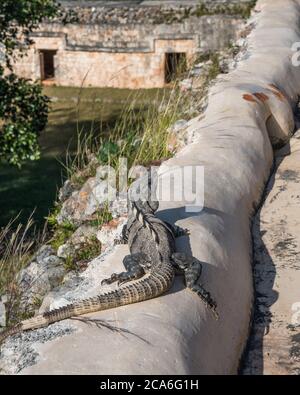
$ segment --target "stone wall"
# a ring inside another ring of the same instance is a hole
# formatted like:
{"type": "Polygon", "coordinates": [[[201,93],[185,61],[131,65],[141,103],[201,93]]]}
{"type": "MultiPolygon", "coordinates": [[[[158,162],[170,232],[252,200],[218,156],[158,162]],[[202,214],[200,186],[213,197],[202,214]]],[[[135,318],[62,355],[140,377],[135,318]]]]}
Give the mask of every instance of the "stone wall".
{"type": "Polygon", "coordinates": [[[93,19],[93,12],[87,11],[74,17],[71,23],[64,24],[58,20],[42,24],[32,35],[35,44],[31,47],[26,57],[19,59],[15,66],[15,71],[21,76],[35,80],[41,80],[40,50],[57,50],[54,60],[55,77],[52,83],[64,86],[81,86],[84,81],[84,86],[128,88],[146,88],[163,87],[165,83],[165,53],[171,53],[184,52],[189,63],[198,53],[222,49],[237,38],[237,32],[243,20],[241,16],[221,14],[196,16],[191,7],[183,7],[172,9],[171,14],[166,14],[163,21],[160,14],[162,7],[143,7],[148,11],[133,23],[130,16],[142,8],[120,8],[127,10],[125,14],[117,19],[113,18],[118,9],[101,7],[106,11],[106,20],[102,18],[100,10],[93,19]],[[153,18],[146,21],[150,10],[153,15],[160,16],[159,22],[153,18]],[[107,17],[112,12],[111,21],[107,17]],[[141,24],[143,17],[145,23],[141,24]]]}

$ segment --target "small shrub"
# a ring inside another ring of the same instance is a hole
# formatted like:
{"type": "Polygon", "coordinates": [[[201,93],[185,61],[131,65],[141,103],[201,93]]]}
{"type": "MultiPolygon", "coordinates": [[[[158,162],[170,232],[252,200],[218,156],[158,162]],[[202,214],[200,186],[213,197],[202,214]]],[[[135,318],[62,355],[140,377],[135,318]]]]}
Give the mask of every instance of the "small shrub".
{"type": "Polygon", "coordinates": [[[78,270],[78,266],[77,266],[73,256],[69,256],[71,255],[67,256],[64,262],[64,267],[67,272],[73,271],[77,271],[78,270]]]}
{"type": "Polygon", "coordinates": [[[81,265],[97,257],[101,252],[101,244],[97,238],[93,236],[80,245],[80,248],[74,248],[74,254],[67,256],[64,263],[64,267],[66,271],[78,271],[81,265]]]}
{"type": "Polygon", "coordinates": [[[96,213],[96,218],[93,220],[88,221],[88,224],[95,227],[99,229],[105,224],[109,222],[113,219],[113,217],[110,211],[109,207],[109,203],[106,203],[103,208],[96,213]]]}
{"type": "Polygon", "coordinates": [[[24,78],[20,78],[12,72],[12,65],[14,60],[23,56],[32,42],[30,34],[46,17],[50,18],[55,16],[58,12],[58,5],[55,0],[1,0],[0,5],[0,37],[1,49],[0,82],[0,160],[19,167],[26,161],[39,159],[40,155],[38,140],[39,135],[46,125],[48,113],[48,98],[42,94],[42,89],[40,85],[24,78]]]}
{"type": "Polygon", "coordinates": [[[213,53],[210,57],[211,62],[212,62],[208,69],[207,77],[208,81],[211,81],[215,79],[221,72],[220,64],[219,60],[219,56],[217,53],[213,53]]]}
{"type": "Polygon", "coordinates": [[[45,217],[45,219],[50,227],[50,228],[54,228],[58,225],[57,218],[58,215],[61,209],[61,205],[60,205],[56,203],[51,211],[47,217],[45,217]]]}
{"type": "Polygon", "coordinates": [[[120,152],[120,146],[116,143],[112,141],[104,141],[101,145],[98,151],[98,157],[100,162],[103,163],[109,163],[114,161],[114,158],[119,156],[120,152]]]}
{"type": "Polygon", "coordinates": [[[13,74],[6,76],[1,76],[1,69],[0,72],[0,91],[1,95],[0,108],[0,117],[1,121],[0,130],[0,159],[7,161],[10,164],[20,167],[25,161],[39,159],[40,155],[38,140],[39,135],[46,125],[48,117],[48,104],[49,100],[46,96],[42,95],[42,88],[38,84],[30,83],[27,80],[20,78],[13,74]]]}
{"type": "Polygon", "coordinates": [[[101,254],[101,244],[98,239],[94,236],[87,240],[82,246],[76,253],[75,255],[75,259],[79,261],[87,261],[91,260],[101,254]]]}
{"type": "Polygon", "coordinates": [[[43,300],[40,298],[36,296],[34,296],[32,301],[32,305],[35,309],[39,309],[41,307],[43,300]]]}
{"type": "Polygon", "coordinates": [[[69,222],[65,222],[62,224],[56,224],[53,230],[53,235],[50,240],[50,245],[51,245],[53,249],[57,251],[60,246],[66,243],[66,242],[72,235],[76,229],[74,225],[69,222]]]}

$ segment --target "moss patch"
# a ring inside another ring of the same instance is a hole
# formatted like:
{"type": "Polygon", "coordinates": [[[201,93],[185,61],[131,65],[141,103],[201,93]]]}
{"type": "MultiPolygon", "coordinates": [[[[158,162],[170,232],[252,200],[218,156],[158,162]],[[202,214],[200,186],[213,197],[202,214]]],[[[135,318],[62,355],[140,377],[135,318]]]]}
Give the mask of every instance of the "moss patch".
{"type": "Polygon", "coordinates": [[[50,240],[50,244],[55,251],[57,251],[60,246],[66,243],[66,242],[72,235],[75,232],[76,228],[74,225],[68,222],[64,222],[63,224],[56,224],[53,229],[53,235],[50,240]]]}

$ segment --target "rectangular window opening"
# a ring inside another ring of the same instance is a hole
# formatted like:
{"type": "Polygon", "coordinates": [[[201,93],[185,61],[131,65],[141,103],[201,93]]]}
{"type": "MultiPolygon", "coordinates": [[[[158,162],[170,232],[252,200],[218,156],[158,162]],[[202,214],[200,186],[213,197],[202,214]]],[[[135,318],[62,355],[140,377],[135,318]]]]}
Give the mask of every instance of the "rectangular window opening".
{"type": "Polygon", "coordinates": [[[181,73],[185,72],[187,68],[186,53],[166,53],[165,56],[165,81],[166,83],[170,83],[180,76],[181,73]]]}

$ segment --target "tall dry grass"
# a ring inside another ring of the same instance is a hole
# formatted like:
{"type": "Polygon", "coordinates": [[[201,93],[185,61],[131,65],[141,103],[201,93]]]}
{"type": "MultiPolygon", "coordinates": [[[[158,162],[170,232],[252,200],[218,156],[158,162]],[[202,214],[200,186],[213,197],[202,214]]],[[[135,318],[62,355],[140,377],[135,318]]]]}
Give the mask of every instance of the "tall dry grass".
{"type": "Polygon", "coordinates": [[[20,271],[27,266],[31,259],[35,250],[44,243],[46,236],[45,228],[41,231],[36,230],[33,219],[31,215],[25,224],[15,224],[18,220],[18,216],[10,221],[4,228],[0,229],[0,295],[6,297],[6,314],[7,326],[20,318],[19,313],[24,310],[20,309],[20,305],[23,293],[28,290],[20,288],[20,271]]]}
{"type": "Polygon", "coordinates": [[[139,93],[132,94],[129,98],[115,124],[111,127],[104,126],[97,137],[92,129],[87,133],[79,129],[77,137],[77,149],[75,153],[67,152],[64,166],[67,178],[77,183],[81,184],[89,177],[94,175],[97,165],[109,165],[118,170],[119,157],[127,158],[129,167],[136,165],[146,165],[152,162],[170,157],[172,154],[168,149],[168,139],[171,125],[182,117],[188,105],[188,100],[187,93],[179,89],[178,82],[175,82],[172,87],[164,89],[163,93],[158,92],[155,99],[143,106],[138,105],[141,98],[139,93]]]}

